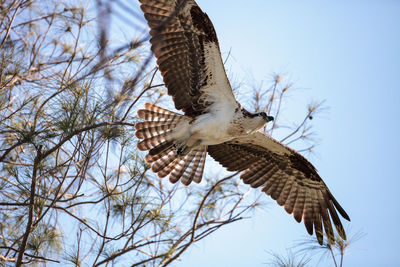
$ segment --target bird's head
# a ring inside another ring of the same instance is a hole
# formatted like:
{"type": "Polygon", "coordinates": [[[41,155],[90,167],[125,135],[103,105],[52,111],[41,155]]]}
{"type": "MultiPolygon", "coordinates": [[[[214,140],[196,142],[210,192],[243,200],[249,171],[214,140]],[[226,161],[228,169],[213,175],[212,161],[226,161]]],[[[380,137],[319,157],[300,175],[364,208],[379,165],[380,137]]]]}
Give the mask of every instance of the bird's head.
{"type": "Polygon", "coordinates": [[[269,122],[274,120],[274,117],[270,116],[267,115],[266,112],[251,113],[246,110],[242,107],[242,114],[245,119],[244,122],[244,129],[245,127],[247,133],[250,133],[258,130],[265,126],[265,124],[269,122]]]}
{"type": "Polygon", "coordinates": [[[267,122],[273,121],[274,119],[274,117],[272,116],[268,116],[265,112],[261,112],[256,114],[261,117],[267,122]]]}

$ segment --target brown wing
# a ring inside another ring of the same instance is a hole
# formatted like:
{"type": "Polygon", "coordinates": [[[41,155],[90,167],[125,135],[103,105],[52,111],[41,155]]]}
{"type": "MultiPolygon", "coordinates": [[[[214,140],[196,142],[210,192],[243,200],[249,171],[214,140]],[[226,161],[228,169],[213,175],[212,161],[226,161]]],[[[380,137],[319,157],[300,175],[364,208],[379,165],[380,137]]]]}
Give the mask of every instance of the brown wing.
{"type": "Polygon", "coordinates": [[[346,219],[350,221],[349,217],[333,196],[311,163],[307,161],[304,157],[295,151],[274,140],[261,132],[257,132],[248,136],[237,138],[229,142],[213,146],[209,146],[208,151],[211,156],[230,171],[242,171],[241,178],[245,183],[250,185],[255,188],[261,187],[263,192],[269,195],[281,205],[289,214],[293,214],[297,222],[301,222],[302,218],[309,234],[312,235],[314,228],[319,243],[323,244],[323,234],[322,225],[330,241],[333,241],[334,235],[331,220],[332,219],[337,231],[342,238],[346,240],[346,235],[336,210],[346,219]]]}
{"type": "Polygon", "coordinates": [[[221,99],[220,95],[229,98],[229,102],[236,102],[228,80],[226,76],[219,49],[217,37],[213,26],[207,15],[201,11],[195,1],[191,0],[140,0],[142,9],[150,27],[152,50],[155,56],[169,94],[173,96],[175,107],[184,111],[185,115],[193,117],[204,113],[209,106],[221,99]],[[224,91],[214,97],[208,92],[211,88],[224,91]]]}

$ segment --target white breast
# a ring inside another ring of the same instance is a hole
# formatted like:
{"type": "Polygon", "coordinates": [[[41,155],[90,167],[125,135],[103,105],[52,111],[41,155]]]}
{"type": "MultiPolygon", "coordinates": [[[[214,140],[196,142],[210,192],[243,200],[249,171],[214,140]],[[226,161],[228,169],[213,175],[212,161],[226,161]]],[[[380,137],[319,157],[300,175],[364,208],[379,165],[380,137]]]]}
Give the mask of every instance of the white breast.
{"type": "Polygon", "coordinates": [[[222,143],[230,140],[236,137],[229,131],[233,117],[234,112],[226,112],[229,111],[225,109],[224,112],[210,112],[202,115],[198,117],[192,125],[191,130],[192,138],[200,139],[203,145],[213,145],[222,143]]]}

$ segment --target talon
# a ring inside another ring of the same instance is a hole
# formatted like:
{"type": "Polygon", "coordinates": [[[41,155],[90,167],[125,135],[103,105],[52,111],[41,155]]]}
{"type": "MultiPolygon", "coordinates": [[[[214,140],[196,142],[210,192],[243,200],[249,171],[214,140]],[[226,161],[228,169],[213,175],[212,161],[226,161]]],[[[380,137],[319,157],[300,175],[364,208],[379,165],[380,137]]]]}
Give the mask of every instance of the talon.
{"type": "Polygon", "coordinates": [[[185,153],[184,152],[186,146],[182,143],[175,143],[174,146],[177,152],[178,157],[179,156],[181,156],[185,153]]]}
{"type": "Polygon", "coordinates": [[[182,156],[183,155],[183,151],[182,148],[178,148],[177,150],[177,154],[178,156],[182,156]]]}

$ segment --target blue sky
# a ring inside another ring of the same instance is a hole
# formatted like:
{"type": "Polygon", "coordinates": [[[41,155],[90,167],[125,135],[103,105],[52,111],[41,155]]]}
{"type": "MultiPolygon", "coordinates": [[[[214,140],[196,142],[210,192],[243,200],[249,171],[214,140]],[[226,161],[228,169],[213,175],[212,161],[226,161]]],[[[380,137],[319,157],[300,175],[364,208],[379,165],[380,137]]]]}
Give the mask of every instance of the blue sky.
{"type": "MultiPolygon", "coordinates": [[[[333,193],[351,217],[352,222],[347,224],[350,236],[361,230],[367,235],[353,244],[345,257],[345,266],[400,266],[400,232],[398,228],[400,213],[398,196],[400,192],[399,168],[400,164],[399,150],[400,82],[400,1],[391,0],[359,1],[325,1],[253,0],[249,1],[221,0],[197,0],[198,4],[209,16],[213,22],[218,35],[222,52],[232,51],[232,58],[229,64],[231,73],[243,79],[250,76],[259,81],[268,81],[271,73],[286,73],[300,90],[294,94],[284,115],[288,119],[294,118],[309,100],[325,100],[330,110],[315,122],[315,129],[320,140],[314,155],[309,157],[333,193]]],[[[267,211],[256,212],[251,219],[228,226],[195,245],[175,266],[264,266],[270,257],[267,251],[282,253],[296,241],[305,237],[306,233],[304,226],[296,221],[274,202],[267,211]]],[[[331,261],[322,261],[319,266],[331,266],[331,261]]]]}

